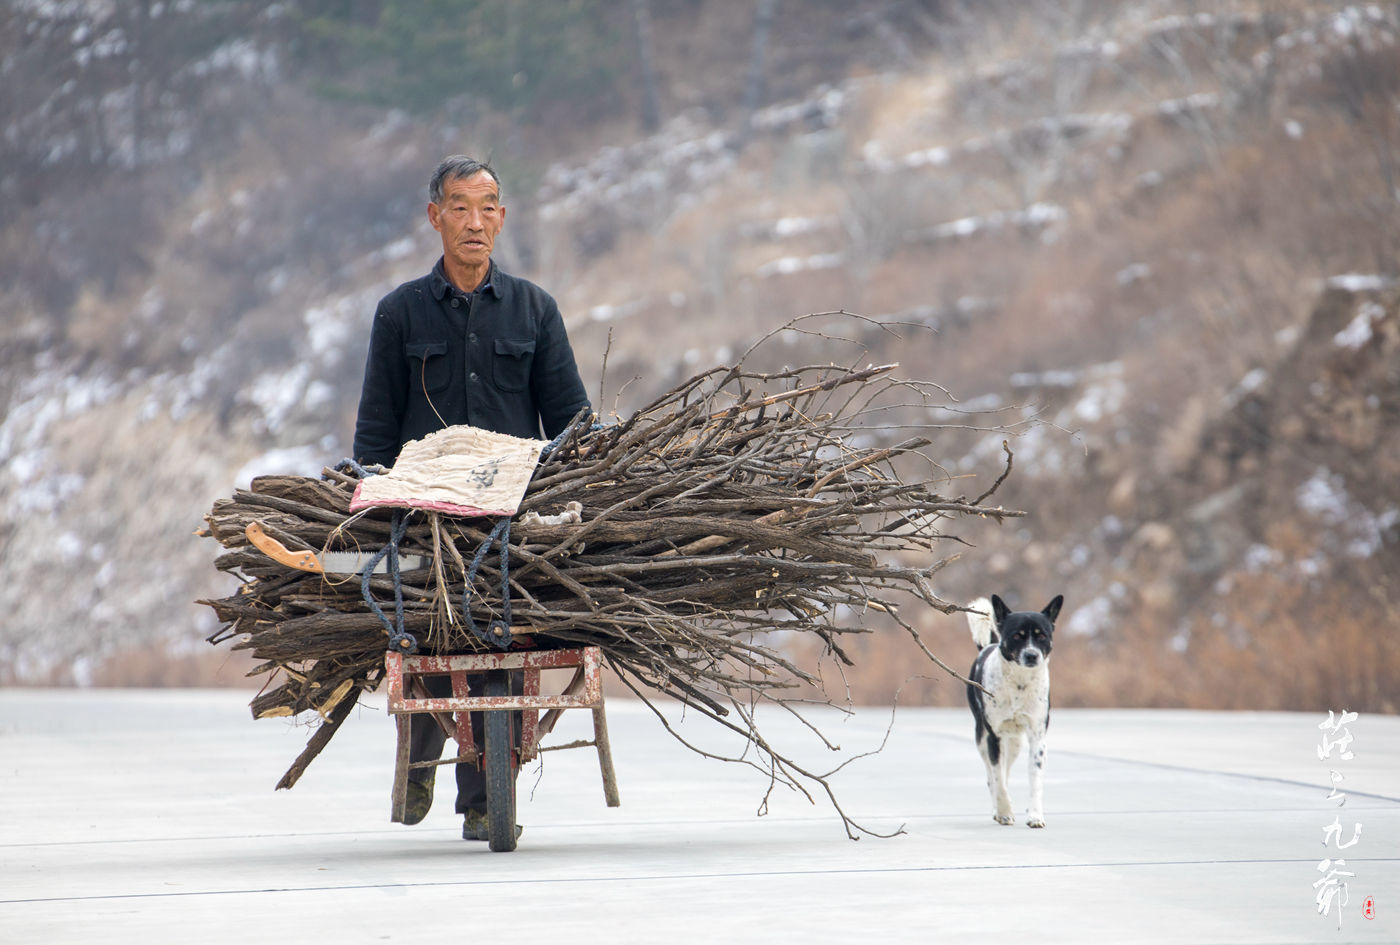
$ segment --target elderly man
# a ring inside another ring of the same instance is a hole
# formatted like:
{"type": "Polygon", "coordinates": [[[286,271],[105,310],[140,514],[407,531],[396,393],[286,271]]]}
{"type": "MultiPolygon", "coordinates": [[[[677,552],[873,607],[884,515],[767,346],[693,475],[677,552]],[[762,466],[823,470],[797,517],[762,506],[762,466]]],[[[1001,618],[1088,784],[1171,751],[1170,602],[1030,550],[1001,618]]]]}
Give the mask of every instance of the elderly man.
{"type": "MultiPolygon", "coordinates": [[[[397,287],[380,301],[374,318],[352,451],[359,462],[392,466],[404,444],[450,425],[464,424],[520,437],[553,439],[589,404],[556,302],[535,284],[504,272],[491,257],[506,216],[498,176],[490,167],[462,154],[442,160],[429,181],[428,220],[441,237],[442,256],[429,274],[397,287]]],[[[456,812],[464,815],[463,838],[486,840],[484,781],[476,766],[458,764],[456,812]]],[[[446,736],[429,715],[413,716],[411,760],[440,759],[446,736]]],[[[421,768],[410,773],[405,823],[421,822],[430,809],[435,768],[421,768]]],[[[446,691],[451,693],[447,678],[433,677],[446,691]]]]}

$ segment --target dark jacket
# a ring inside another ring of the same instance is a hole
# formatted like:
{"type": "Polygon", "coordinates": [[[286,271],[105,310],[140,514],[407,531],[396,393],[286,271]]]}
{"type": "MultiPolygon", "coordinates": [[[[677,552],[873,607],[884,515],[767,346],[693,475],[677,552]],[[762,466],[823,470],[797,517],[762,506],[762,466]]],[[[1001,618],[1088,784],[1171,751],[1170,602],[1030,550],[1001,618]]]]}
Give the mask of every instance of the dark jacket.
{"type": "Polygon", "coordinates": [[[358,462],[392,465],[403,444],[449,425],[464,424],[521,437],[553,439],[589,403],[557,305],[550,295],[529,281],[505,274],[493,261],[485,284],[470,294],[461,293],[445,279],[441,258],[430,274],[399,286],[380,301],[374,318],[352,451],[358,462]]]}

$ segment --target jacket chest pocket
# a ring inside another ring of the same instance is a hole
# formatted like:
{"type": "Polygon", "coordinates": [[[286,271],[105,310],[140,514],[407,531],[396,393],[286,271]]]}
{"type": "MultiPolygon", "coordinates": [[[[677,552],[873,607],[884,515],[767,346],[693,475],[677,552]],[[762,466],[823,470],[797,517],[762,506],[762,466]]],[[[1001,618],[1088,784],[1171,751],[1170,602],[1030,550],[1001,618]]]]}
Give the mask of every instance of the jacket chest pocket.
{"type": "Polygon", "coordinates": [[[410,374],[410,388],[429,394],[441,392],[447,387],[451,379],[451,366],[447,357],[448,347],[446,341],[406,343],[405,348],[410,374]]]}
{"type": "Polygon", "coordinates": [[[493,382],[497,388],[506,391],[522,391],[528,386],[535,347],[535,340],[516,340],[499,338],[494,341],[493,382]]]}

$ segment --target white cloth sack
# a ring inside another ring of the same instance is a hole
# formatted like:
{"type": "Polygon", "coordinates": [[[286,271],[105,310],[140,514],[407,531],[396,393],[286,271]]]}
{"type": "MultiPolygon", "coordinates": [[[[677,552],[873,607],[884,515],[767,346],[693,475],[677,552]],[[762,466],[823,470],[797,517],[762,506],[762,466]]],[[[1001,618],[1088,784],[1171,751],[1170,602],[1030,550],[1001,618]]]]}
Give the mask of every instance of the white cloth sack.
{"type": "Polygon", "coordinates": [[[465,425],[446,428],[405,444],[393,468],[387,473],[363,479],[356,488],[350,507],[352,512],[372,507],[397,507],[430,510],[458,516],[515,516],[546,442],[500,434],[465,425]]]}

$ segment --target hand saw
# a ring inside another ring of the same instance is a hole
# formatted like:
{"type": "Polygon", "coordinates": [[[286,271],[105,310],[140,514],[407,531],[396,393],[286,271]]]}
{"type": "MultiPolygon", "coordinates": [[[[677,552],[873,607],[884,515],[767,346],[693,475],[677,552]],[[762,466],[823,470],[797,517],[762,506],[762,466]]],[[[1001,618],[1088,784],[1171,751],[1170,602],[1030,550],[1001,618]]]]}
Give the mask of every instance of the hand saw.
{"type": "MultiPolygon", "coordinates": [[[[362,574],[367,564],[374,557],[373,553],[335,551],[315,552],[307,550],[292,551],[266,532],[258,521],[252,521],[245,527],[245,535],[252,544],[271,559],[296,570],[313,573],[345,575],[362,574]]],[[[401,572],[423,570],[429,567],[428,558],[418,555],[400,555],[399,564],[401,572]]],[[[376,564],[374,573],[388,573],[387,555],[376,564]]]]}

